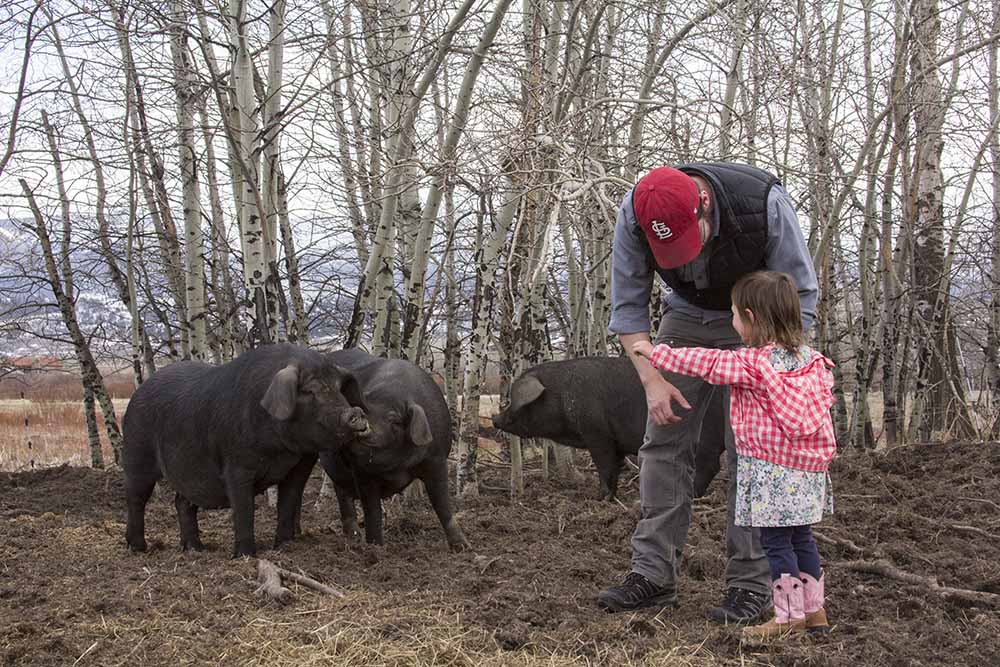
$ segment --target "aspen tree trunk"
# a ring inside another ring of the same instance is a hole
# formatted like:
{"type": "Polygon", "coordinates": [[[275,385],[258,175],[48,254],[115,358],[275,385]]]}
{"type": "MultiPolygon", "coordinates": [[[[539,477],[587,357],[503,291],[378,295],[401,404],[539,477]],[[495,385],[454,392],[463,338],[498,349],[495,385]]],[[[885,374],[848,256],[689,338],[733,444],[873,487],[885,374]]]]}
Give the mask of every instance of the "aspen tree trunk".
{"type": "Polygon", "coordinates": [[[512,188],[505,196],[498,218],[490,218],[489,223],[490,227],[485,241],[476,252],[475,264],[480,284],[477,303],[473,313],[470,349],[465,369],[463,409],[459,447],[459,460],[457,476],[457,490],[459,494],[478,494],[476,466],[478,443],[479,412],[482,375],[485,366],[491,317],[496,301],[496,279],[497,261],[510,233],[517,206],[517,192],[512,188]]]}
{"type": "MultiPolygon", "coordinates": [[[[899,246],[894,252],[893,231],[893,210],[894,190],[897,168],[903,176],[903,192],[908,191],[907,144],[907,112],[902,93],[906,82],[906,65],[909,41],[909,22],[905,20],[903,12],[897,12],[895,22],[897,39],[894,49],[894,62],[890,90],[892,111],[888,118],[893,130],[886,172],[882,179],[882,200],[880,210],[880,248],[879,261],[882,289],[882,302],[879,339],[882,351],[882,375],[883,425],[887,447],[895,446],[900,440],[901,409],[905,407],[896,400],[899,388],[899,344],[903,297],[897,271],[901,264],[899,246]]],[[[904,210],[903,219],[908,218],[904,210]]]]}
{"type": "MultiPolygon", "coordinates": [[[[998,70],[998,61],[1000,54],[995,41],[989,50],[989,61],[988,86],[991,129],[989,137],[991,170],[992,174],[991,185],[994,205],[992,213],[992,252],[989,277],[990,300],[987,337],[984,352],[987,368],[987,385],[985,389],[990,395],[990,401],[986,404],[991,407],[994,415],[1000,414],[1000,208],[996,204],[1000,199],[1000,142],[997,130],[1000,114],[998,70]]],[[[992,31],[995,35],[1000,28],[1000,3],[995,0],[992,4],[992,31]]],[[[989,428],[987,437],[1000,440],[1000,416],[995,416],[989,428]]]]}
{"type": "Polygon", "coordinates": [[[757,140],[760,124],[761,107],[768,103],[765,96],[765,72],[771,61],[764,55],[766,47],[765,43],[767,39],[760,27],[761,19],[766,10],[754,6],[750,26],[752,43],[749,56],[747,69],[750,83],[742,87],[741,93],[744,111],[742,118],[745,137],[745,159],[747,163],[755,166],[759,163],[757,140]]]}
{"type": "Polygon", "coordinates": [[[126,278],[130,304],[132,349],[133,383],[136,388],[142,384],[147,376],[151,376],[155,369],[152,356],[152,351],[148,339],[143,342],[142,322],[138,308],[137,294],[134,265],[134,246],[137,203],[135,197],[135,173],[130,174],[129,191],[130,206],[128,223],[126,231],[126,278]],[[146,367],[146,373],[143,372],[143,360],[139,356],[144,348],[147,352],[146,367]]]}
{"type": "MultiPolygon", "coordinates": [[[[588,288],[589,312],[584,353],[605,356],[609,353],[607,328],[610,317],[609,283],[611,242],[616,216],[616,203],[608,201],[605,184],[598,184],[587,193],[589,204],[584,215],[584,240],[580,248],[585,250],[586,283],[588,288]]],[[[609,93],[608,79],[611,66],[610,56],[617,41],[621,20],[621,12],[614,6],[608,6],[602,47],[598,47],[597,64],[593,78],[594,96],[598,99],[605,99],[609,93]]],[[[611,111],[594,114],[587,143],[594,146],[589,164],[600,178],[608,178],[604,165],[608,163],[608,146],[617,144],[616,130],[611,121],[611,111]]],[[[602,18],[600,14],[593,18],[596,26],[602,18]]]]}
{"type": "MultiPolygon", "coordinates": [[[[835,226],[841,203],[834,198],[831,115],[833,111],[831,74],[838,59],[839,33],[842,21],[843,3],[839,2],[836,21],[831,28],[825,24],[821,6],[816,5],[813,25],[808,24],[804,16],[801,24],[803,43],[811,43],[803,62],[805,83],[800,94],[800,112],[807,130],[810,175],[809,180],[814,213],[814,221],[810,241],[813,248],[822,248],[827,238],[837,242],[835,226]]],[[[843,445],[849,435],[849,429],[843,385],[843,360],[834,296],[837,292],[837,278],[835,260],[839,250],[835,247],[831,253],[826,243],[826,250],[816,250],[814,261],[820,284],[824,286],[817,306],[816,325],[820,348],[835,362],[834,419],[838,445],[843,445]]]]}
{"type": "Polygon", "coordinates": [[[4,172],[8,163],[15,153],[18,135],[17,130],[22,106],[25,99],[26,87],[34,42],[45,28],[33,33],[33,26],[37,14],[43,7],[43,3],[37,3],[35,7],[30,13],[26,22],[22,61],[17,89],[12,107],[9,113],[9,125],[4,152],[0,158],[0,176],[4,172]]]}
{"type": "Polygon", "coordinates": [[[389,347],[390,303],[394,287],[393,256],[391,252],[405,228],[397,218],[406,211],[406,203],[400,204],[409,185],[407,177],[413,173],[403,164],[412,146],[412,127],[403,125],[408,104],[410,76],[407,57],[411,49],[411,35],[409,22],[412,14],[410,0],[393,0],[391,17],[393,40],[386,54],[389,69],[386,76],[389,114],[386,126],[394,132],[388,143],[390,147],[390,161],[383,186],[383,198],[382,210],[365,273],[364,288],[360,295],[362,309],[369,308],[375,317],[372,338],[372,352],[377,356],[387,356],[389,347]]]}
{"type": "Polygon", "coordinates": [[[586,300],[585,287],[581,269],[581,263],[576,254],[573,235],[570,223],[565,217],[560,217],[560,233],[567,264],[567,299],[569,311],[568,317],[567,344],[567,356],[571,358],[586,355],[586,336],[588,332],[586,312],[586,300]]]}
{"type": "MultiPolygon", "coordinates": [[[[344,76],[341,60],[336,51],[334,37],[337,31],[335,16],[328,0],[320,0],[329,36],[326,49],[332,83],[329,87],[338,149],[338,162],[343,175],[346,201],[356,252],[361,265],[366,264],[368,256],[366,236],[367,221],[371,220],[370,209],[363,209],[358,197],[360,189],[362,201],[369,202],[370,192],[356,174],[364,170],[365,148],[360,139],[363,135],[358,122],[354,122],[354,131],[358,140],[352,145],[345,108],[344,92],[341,87],[344,76]],[[351,154],[352,149],[359,153],[356,170],[351,154]]],[[[356,119],[358,115],[353,95],[349,95],[351,117],[356,119]]],[[[350,49],[351,39],[345,37],[341,42],[342,48],[350,49]]],[[[345,21],[349,20],[349,8],[342,8],[342,12],[345,21]]],[[[354,80],[347,77],[348,85],[354,80]]],[[[352,63],[348,62],[348,67],[352,69],[352,63]]],[[[345,28],[345,35],[349,34],[345,28]]]]}
{"type": "Polygon", "coordinates": [[[244,30],[246,14],[246,0],[235,0],[229,17],[231,48],[235,55],[231,74],[235,104],[231,121],[237,139],[233,148],[235,163],[232,169],[237,200],[244,259],[244,276],[252,311],[251,315],[252,325],[249,335],[251,345],[273,343],[277,338],[277,326],[273,317],[274,305],[267,303],[267,283],[269,275],[267,242],[263,217],[265,213],[257,183],[258,171],[256,159],[257,137],[256,104],[253,82],[252,64],[244,30]]]}
{"type": "Polygon", "coordinates": [[[50,287],[73,343],[78,362],[82,370],[84,384],[91,387],[101,406],[107,433],[114,455],[115,466],[119,464],[121,453],[121,436],[112,402],[105,387],[102,375],[91,353],[87,339],[79,328],[74,303],[65,293],[55,260],[48,231],[46,227],[44,218],[25,179],[18,179],[22,192],[30,207],[35,223],[34,232],[40,243],[50,287]]]}
{"type": "MultiPolygon", "coordinates": [[[[380,76],[370,75],[363,79],[367,84],[369,104],[366,110],[369,130],[367,135],[371,143],[367,169],[370,180],[370,191],[366,208],[370,235],[374,237],[381,216],[384,180],[384,166],[387,160],[385,153],[392,147],[384,144],[385,125],[382,118],[384,101],[389,97],[389,92],[384,90],[388,82],[382,81],[380,76]]],[[[371,0],[362,0],[359,4],[367,61],[371,63],[385,63],[385,55],[381,39],[376,39],[377,35],[385,32],[380,28],[371,0]]],[[[360,117],[351,116],[357,136],[366,136],[360,129],[363,122],[360,117]]],[[[349,77],[344,81],[349,100],[356,98],[352,92],[353,78],[349,77]]],[[[343,29],[345,35],[353,34],[355,29],[345,14],[343,29]]],[[[356,56],[353,62],[345,63],[354,71],[359,69],[360,56],[356,56]]],[[[348,39],[347,44],[349,56],[353,54],[348,39]]],[[[359,289],[359,298],[363,291],[359,289]]]]}
{"type": "Polygon", "coordinates": [[[90,385],[84,383],[83,394],[84,413],[88,437],[88,449],[90,453],[91,461],[91,467],[98,469],[102,469],[105,467],[98,426],[95,407],[95,398],[94,391],[90,385]]]}
{"type": "MultiPolygon", "coordinates": [[[[263,161],[260,188],[260,194],[263,206],[262,225],[266,251],[265,262],[267,268],[266,297],[272,331],[272,340],[282,340],[283,336],[277,328],[278,312],[290,338],[304,334],[298,330],[303,323],[297,320],[290,323],[277,265],[279,226],[282,221],[288,225],[287,211],[281,212],[281,195],[278,190],[286,187],[281,178],[279,161],[281,129],[284,121],[281,115],[285,21],[285,0],[277,0],[268,7],[269,29],[267,84],[263,97],[264,114],[262,136],[263,161]]],[[[280,234],[290,242],[292,237],[291,230],[280,229],[280,234]]],[[[287,265],[287,253],[294,255],[294,246],[285,245],[287,265]]]]}
{"type": "MultiPolygon", "coordinates": [[[[876,305],[878,298],[875,242],[877,235],[876,191],[881,164],[885,154],[891,134],[891,124],[886,124],[885,132],[878,151],[867,170],[868,176],[863,212],[862,231],[859,246],[859,288],[861,304],[861,314],[856,339],[863,341],[877,340],[877,328],[876,305]]],[[[849,440],[857,447],[864,449],[874,449],[875,443],[869,403],[869,392],[879,358],[879,347],[862,344],[854,344],[855,356],[855,384],[852,397],[852,410],[849,440]]],[[[869,125],[875,122],[875,83],[870,64],[865,70],[866,118],[869,125]]],[[[871,64],[872,38],[871,27],[872,9],[870,4],[864,6],[865,62],[871,64]]]]}
{"type": "MultiPolygon", "coordinates": [[[[546,168],[552,161],[546,155],[554,140],[543,122],[555,120],[551,115],[551,90],[545,78],[552,75],[545,66],[552,61],[545,49],[555,50],[558,43],[544,37],[554,27],[546,22],[541,0],[522,0],[522,42],[526,63],[520,82],[522,106],[521,120],[516,132],[516,141],[503,164],[512,192],[521,192],[519,209],[507,256],[498,339],[501,386],[506,387],[523,370],[537,363],[538,358],[534,328],[533,306],[538,302],[536,285],[532,273],[533,255],[537,254],[539,230],[544,219],[544,189],[550,184],[546,168]]],[[[524,445],[520,438],[508,438],[506,443],[512,464],[511,481],[516,483],[522,474],[518,466],[523,460],[521,453],[514,451],[524,445]]]]}
{"type": "Polygon", "coordinates": [[[719,161],[730,161],[733,156],[733,139],[732,135],[735,123],[734,107],[741,79],[740,72],[741,68],[740,64],[746,41],[746,24],[749,11],[749,0],[737,0],[730,23],[734,38],[733,44],[729,59],[725,90],[720,111],[720,130],[719,161]]]}
{"type": "Polygon", "coordinates": [[[943,129],[946,104],[937,69],[940,10],[936,0],[917,0],[913,5],[913,17],[915,46],[911,54],[911,65],[914,129],[916,138],[913,188],[913,227],[914,233],[912,275],[916,314],[921,324],[917,350],[917,377],[909,435],[911,439],[929,440],[933,432],[944,430],[947,398],[945,383],[949,369],[946,320],[947,298],[939,305],[940,286],[946,278],[944,270],[944,214],[943,205],[944,183],[941,161],[944,146],[943,129]]]}
{"type": "MultiPolygon", "coordinates": [[[[524,494],[524,487],[523,456],[523,443],[521,437],[514,435],[508,435],[510,458],[510,476],[509,480],[510,494],[511,498],[518,498],[524,494]]],[[[545,454],[545,450],[543,446],[543,457],[545,454]]]]}
{"type": "MultiPolygon", "coordinates": [[[[163,162],[153,144],[147,117],[143,88],[133,56],[123,10],[117,8],[115,26],[123,61],[129,98],[133,100],[130,117],[133,129],[135,152],[139,169],[140,180],[151,221],[156,231],[164,273],[168,281],[170,295],[180,333],[181,357],[189,356],[184,270],[182,266],[180,246],[170,206],[170,201],[165,182],[165,170],[163,162]]],[[[174,357],[174,341],[169,339],[168,344],[174,357]]],[[[167,331],[173,331],[172,325],[167,331]]]]}
{"type": "Polygon", "coordinates": [[[956,215],[944,257],[943,277],[935,308],[941,308],[941,302],[945,301],[945,310],[943,316],[947,329],[945,338],[946,346],[944,363],[950,366],[943,379],[946,386],[947,414],[946,426],[955,437],[966,439],[980,439],[984,436],[978,431],[965,391],[965,386],[961,379],[964,375],[958,364],[959,352],[953,317],[948,308],[952,282],[951,276],[971,197],[986,152],[992,140],[990,135],[998,130],[994,124],[990,129],[983,141],[970,169],[956,215]]]}
{"type": "MultiPolygon", "coordinates": [[[[453,431],[457,437],[460,429],[461,417],[458,406],[458,400],[461,378],[462,360],[461,339],[459,333],[459,302],[460,292],[455,275],[454,249],[451,245],[446,251],[444,262],[445,281],[446,333],[444,356],[445,397],[448,404],[453,431]]],[[[446,223],[451,230],[455,228],[454,188],[449,187],[445,196],[445,215],[446,223]]]]}
{"type": "MultiPolygon", "coordinates": [[[[60,249],[60,260],[62,275],[62,290],[69,302],[74,303],[76,299],[70,253],[72,237],[72,222],[70,202],[66,189],[61,157],[54,130],[49,121],[47,113],[43,110],[41,114],[43,126],[45,131],[55,174],[62,222],[62,231],[60,249]]],[[[84,390],[84,410],[87,426],[89,450],[91,454],[91,465],[95,468],[104,468],[104,464],[94,408],[94,394],[90,385],[84,379],[87,375],[81,366],[81,379],[84,390]]]]}
{"type": "MultiPolygon", "coordinates": [[[[227,231],[221,203],[222,199],[215,163],[214,141],[208,130],[209,126],[207,109],[202,98],[201,112],[206,149],[206,170],[212,207],[213,264],[221,267],[222,295],[217,295],[218,310],[224,324],[223,337],[226,342],[220,341],[220,353],[223,359],[229,359],[243,352],[251,341],[242,319],[243,304],[232,281],[227,231]]],[[[200,37],[199,43],[203,58],[213,83],[212,87],[221,119],[229,165],[230,181],[241,248],[245,251],[242,221],[243,215],[241,177],[248,168],[240,157],[239,113],[234,82],[230,71],[229,83],[224,89],[220,82],[223,76],[212,47],[212,41],[203,4],[199,1],[195,5],[200,37]]],[[[235,54],[237,49],[233,44],[232,29],[229,25],[230,49],[235,54]]],[[[227,21],[231,18],[226,15],[222,19],[227,21]]]]}
{"type": "Polygon", "coordinates": [[[133,383],[136,388],[155,372],[155,362],[151,343],[145,330],[139,309],[133,261],[133,249],[138,208],[137,193],[137,170],[134,158],[135,150],[130,127],[132,96],[130,87],[126,85],[126,113],[123,122],[123,143],[129,156],[128,203],[128,219],[126,229],[126,265],[125,274],[131,330],[133,383]]]}
{"type": "Polygon", "coordinates": [[[287,186],[283,170],[279,164],[278,175],[278,219],[285,259],[285,266],[292,307],[291,328],[289,332],[289,342],[308,345],[309,341],[308,326],[308,319],[301,287],[301,281],[297,253],[288,213],[287,186]]]}
{"type": "Polygon", "coordinates": [[[212,292],[215,297],[221,331],[217,334],[220,362],[228,361],[239,354],[242,350],[241,342],[246,335],[239,328],[238,304],[232,280],[228,239],[216,164],[216,159],[213,134],[209,129],[209,120],[204,97],[199,99],[199,113],[202,125],[203,141],[205,148],[205,173],[211,212],[211,265],[210,280],[212,292]]]}
{"type": "Polygon", "coordinates": [[[176,104],[178,127],[178,145],[185,225],[185,286],[187,313],[184,323],[188,332],[189,355],[193,360],[204,361],[209,358],[206,328],[206,310],[204,281],[203,236],[201,225],[201,213],[200,188],[196,163],[193,120],[195,103],[194,74],[187,47],[186,38],[188,19],[183,0],[175,0],[171,41],[171,49],[174,67],[176,104]]]}

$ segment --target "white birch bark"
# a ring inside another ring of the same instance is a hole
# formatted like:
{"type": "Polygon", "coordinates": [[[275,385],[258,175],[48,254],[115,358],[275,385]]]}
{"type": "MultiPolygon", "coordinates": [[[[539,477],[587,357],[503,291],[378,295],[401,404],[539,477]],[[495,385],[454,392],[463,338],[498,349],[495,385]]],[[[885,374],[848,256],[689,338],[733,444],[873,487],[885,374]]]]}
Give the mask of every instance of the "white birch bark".
{"type": "Polygon", "coordinates": [[[513,189],[506,194],[498,217],[490,220],[490,228],[485,240],[476,253],[475,264],[480,283],[478,302],[474,310],[468,357],[466,362],[463,397],[463,410],[460,433],[457,490],[459,494],[478,493],[476,470],[475,466],[478,444],[479,412],[482,375],[486,360],[492,314],[496,301],[496,279],[497,261],[510,233],[517,206],[517,193],[513,189]]]}
{"type": "Polygon", "coordinates": [[[257,132],[256,103],[253,82],[252,64],[245,34],[246,0],[235,0],[229,17],[231,49],[236,53],[231,74],[234,87],[236,132],[237,138],[233,151],[237,162],[233,167],[234,189],[238,192],[237,201],[244,258],[244,271],[246,287],[252,307],[252,325],[250,337],[252,342],[271,343],[277,339],[276,323],[271,314],[275,306],[268,303],[267,295],[268,265],[268,253],[263,206],[258,204],[261,197],[257,182],[258,172],[256,165],[257,132]]]}
{"type": "MultiPolygon", "coordinates": [[[[1000,415],[1000,208],[994,204],[992,218],[992,252],[989,276],[990,301],[987,336],[984,351],[987,368],[987,390],[991,395],[991,402],[987,403],[992,409],[994,415],[1000,415]]],[[[1000,202],[1000,141],[997,130],[1000,114],[998,68],[999,53],[996,41],[989,49],[988,92],[991,129],[989,137],[990,160],[992,176],[991,182],[992,202],[1000,202]]],[[[992,33],[997,34],[1000,30],[1000,3],[995,0],[992,4],[992,33]]],[[[996,416],[987,432],[989,438],[995,439],[1000,438],[1000,416],[996,416]]]]}
{"type": "MultiPolygon", "coordinates": [[[[284,40],[285,0],[277,0],[268,7],[269,40],[267,49],[268,61],[266,89],[263,96],[263,126],[261,131],[263,159],[261,174],[260,193],[263,207],[262,226],[266,250],[265,263],[267,274],[265,285],[271,331],[271,340],[284,340],[277,326],[279,310],[287,329],[298,329],[300,322],[289,322],[277,265],[279,232],[285,238],[285,229],[278,230],[281,222],[279,187],[282,187],[279,174],[280,139],[283,122],[282,113],[282,95],[284,40]]],[[[294,336],[303,333],[297,331],[289,332],[294,336]]],[[[290,252],[294,255],[294,247],[290,247],[290,252]]],[[[291,235],[289,230],[288,237],[290,243],[291,235]]],[[[284,222],[288,222],[286,214],[284,222]]]]}
{"type": "Polygon", "coordinates": [[[188,25],[188,17],[183,0],[174,0],[171,50],[174,67],[179,159],[183,197],[183,209],[185,224],[185,287],[187,314],[184,324],[187,328],[190,358],[203,362],[209,358],[206,328],[206,309],[201,202],[199,178],[196,162],[193,121],[195,106],[194,73],[187,47],[186,33],[188,25]]]}
{"type": "Polygon", "coordinates": [[[729,59],[725,90],[720,111],[720,128],[719,161],[730,161],[733,156],[733,130],[735,123],[735,116],[734,109],[738,90],[741,86],[741,61],[746,40],[746,24],[749,7],[749,0],[737,0],[730,23],[734,39],[729,59]]]}

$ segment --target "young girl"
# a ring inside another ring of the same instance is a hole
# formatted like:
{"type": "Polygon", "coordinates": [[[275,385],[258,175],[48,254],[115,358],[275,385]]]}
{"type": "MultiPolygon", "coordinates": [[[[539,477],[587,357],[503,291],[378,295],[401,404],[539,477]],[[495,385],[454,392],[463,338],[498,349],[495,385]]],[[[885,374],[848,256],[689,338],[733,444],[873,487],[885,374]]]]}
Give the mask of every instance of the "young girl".
{"type": "Polygon", "coordinates": [[[832,511],[832,495],[827,468],[837,449],[829,409],[833,402],[831,360],[804,345],[799,299],[795,282],[786,274],[762,270],[742,277],[732,289],[733,326],[748,347],[736,350],[678,348],[641,342],[634,344],[632,352],[648,358],[657,369],[701,377],[711,384],[731,386],[731,424],[738,456],[735,524],[760,528],[760,541],[770,563],[775,618],[763,624],[743,629],[743,638],[752,642],[806,632],[827,632],[829,628],[824,608],[824,580],[819,554],[810,526],[832,511]]]}

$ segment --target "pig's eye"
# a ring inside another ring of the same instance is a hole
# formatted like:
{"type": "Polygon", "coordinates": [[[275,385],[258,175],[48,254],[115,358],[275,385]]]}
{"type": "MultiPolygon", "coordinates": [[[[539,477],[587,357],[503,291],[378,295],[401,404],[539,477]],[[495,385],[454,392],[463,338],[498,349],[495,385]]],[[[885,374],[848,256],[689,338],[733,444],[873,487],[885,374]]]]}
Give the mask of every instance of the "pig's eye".
{"type": "Polygon", "coordinates": [[[402,424],[402,420],[399,414],[391,413],[387,415],[387,421],[391,424],[398,426],[402,424]]]}

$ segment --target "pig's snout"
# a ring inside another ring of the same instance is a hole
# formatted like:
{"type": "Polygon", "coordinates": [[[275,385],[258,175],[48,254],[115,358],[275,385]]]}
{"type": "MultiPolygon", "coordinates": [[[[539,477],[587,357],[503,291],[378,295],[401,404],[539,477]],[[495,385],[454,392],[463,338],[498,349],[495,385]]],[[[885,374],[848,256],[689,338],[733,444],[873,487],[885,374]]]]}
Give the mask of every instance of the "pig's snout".
{"type": "Polygon", "coordinates": [[[370,432],[370,425],[363,411],[359,408],[353,407],[343,413],[342,422],[350,429],[360,435],[364,435],[370,432]]]}
{"type": "Polygon", "coordinates": [[[491,416],[491,421],[494,427],[494,428],[503,430],[506,420],[503,413],[499,413],[491,416]]]}

